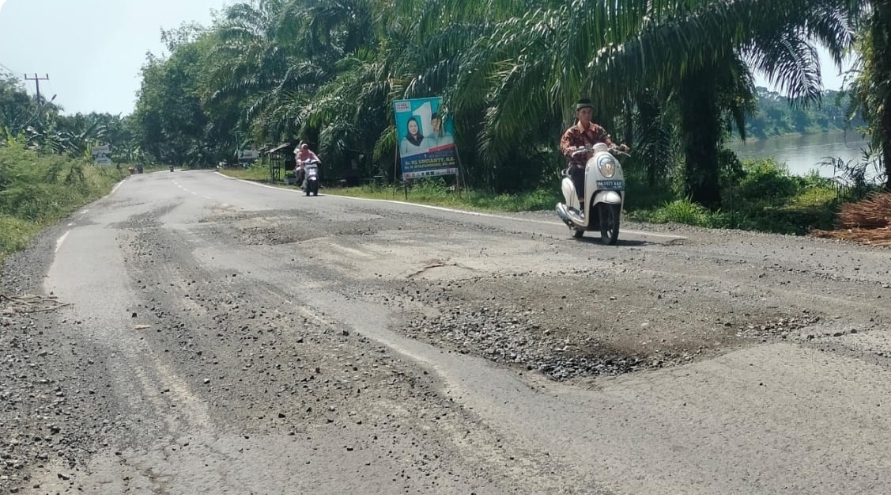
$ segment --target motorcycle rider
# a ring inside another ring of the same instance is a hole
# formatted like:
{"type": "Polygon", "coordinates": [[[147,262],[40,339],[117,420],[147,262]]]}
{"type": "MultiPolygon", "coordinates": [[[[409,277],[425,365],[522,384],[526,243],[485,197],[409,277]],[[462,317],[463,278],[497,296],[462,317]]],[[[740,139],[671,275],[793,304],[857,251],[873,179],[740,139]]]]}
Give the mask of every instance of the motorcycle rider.
{"type": "MultiPolygon", "coordinates": [[[[592,146],[599,143],[606,143],[611,149],[614,145],[609,135],[603,127],[592,122],[593,106],[589,99],[580,99],[575,106],[577,122],[565,131],[560,142],[561,151],[568,162],[568,171],[579,198],[580,203],[584,204],[585,166],[587,161],[592,153],[583,153],[573,156],[574,152],[579,149],[592,146]]],[[[624,151],[628,148],[623,144],[619,148],[624,151]]]]}
{"type": "Polygon", "coordinates": [[[310,160],[314,160],[321,165],[321,161],[315,153],[311,151],[306,143],[301,142],[301,144],[294,151],[296,163],[295,173],[297,181],[301,188],[304,188],[305,173],[304,164],[310,160]]]}

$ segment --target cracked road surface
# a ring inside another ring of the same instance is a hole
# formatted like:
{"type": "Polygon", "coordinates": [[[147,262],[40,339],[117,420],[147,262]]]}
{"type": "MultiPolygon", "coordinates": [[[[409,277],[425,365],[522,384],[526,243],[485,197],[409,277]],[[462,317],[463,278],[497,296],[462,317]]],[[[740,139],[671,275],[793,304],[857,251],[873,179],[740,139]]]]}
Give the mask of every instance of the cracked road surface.
{"type": "Polygon", "coordinates": [[[27,493],[245,494],[250,493],[662,494],[887,493],[891,484],[889,291],[890,251],[821,240],[739,232],[626,224],[617,247],[604,247],[588,236],[577,242],[551,212],[493,215],[324,195],[308,198],[294,192],[197,171],[138,175],[44,234],[33,247],[6,262],[0,305],[0,491],[27,493]]]}

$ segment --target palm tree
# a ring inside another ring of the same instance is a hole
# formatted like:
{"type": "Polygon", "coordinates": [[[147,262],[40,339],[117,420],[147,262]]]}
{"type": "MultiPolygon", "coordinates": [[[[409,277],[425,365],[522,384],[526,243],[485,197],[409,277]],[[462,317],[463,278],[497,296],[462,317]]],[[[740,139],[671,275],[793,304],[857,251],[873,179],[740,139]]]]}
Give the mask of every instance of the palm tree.
{"type": "MultiPolygon", "coordinates": [[[[396,15],[389,23],[408,25],[412,29],[404,44],[399,64],[406,79],[404,98],[444,95],[444,104],[453,117],[458,147],[462,152],[466,178],[494,189],[511,189],[536,185],[543,173],[542,161],[556,158],[553,145],[559,135],[561,124],[553,111],[541,112],[538,103],[547,97],[542,78],[533,76],[518,82],[510,77],[520,72],[502,73],[519,53],[523,57],[548,45],[547,31],[539,32],[539,39],[531,43],[524,43],[528,20],[558,7],[561,3],[545,0],[468,2],[460,0],[397,0],[396,15]]],[[[577,98],[575,94],[566,101],[577,98]]]]}
{"type": "Polygon", "coordinates": [[[236,106],[241,116],[238,126],[244,131],[254,130],[258,137],[274,140],[285,134],[293,134],[296,128],[285,121],[270,118],[291,94],[307,84],[314,88],[327,76],[318,68],[307,64],[299,58],[300,48],[291,35],[299,21],[294,2],[282,0],[261,0],[250,3],[238,3],[228,7],[214,29],[215,47],[210,53],[211,67],[206,87],[205,105],[223,110],[236,106]]]}
{"type": "Polygon", "coordinates": [[[602,92],[628,86],[666,89],[676,96],[680,115],[679,130],[684,148],[686,193],[695,201],[710,207],[720,206],[718,156],[722,113],[729,111],[743,137],[742,117],[753,97],[752,70],[764,73],[769,80],[803,102],[820,99],[819,63],[814,44],[823,43],[838,61],[852,41],[851,21],[854,14],[852,10],[831,0],[738,0],[733,2],[689,0],[663,3],[667,10],[651,13],[635,33],[617,33],[616,41],[599,52],[589,64],[602,92]]]}
{"type": "Polygon", "coordinates": [[[207,100],[210,105],[242,103],[241,129],[252,129],[256,138],[274,141],[290,138],[302,133],[318,133],[303,128],[304,122],[299,117],[321,87],[336,77],[339,61],[375,44],[372,4],[369,0],[261,0],[254,3],[233,5],[227,9],[216,30],[219,43],[212,56],[218,60],[211,74],[209,86],[211,90],[207,100]]]}
{"type": "Polygon", "coordinates": [[[856,49],[860,56],[858,62],[852,70],[856,76],[851,88],[852,96],[852,113],[859,111],[865,118],[873,147],[880,150],[884,167],[885,180],[884,187],[885,191],[891,191],[891,0],[873,0],[865,9],[859,32],[863,34],[856,44],[856,49]]]}
{"type": "Polygon", "coordinates": [[[497,0],[465,6],[477,20],[466,19],[456,0],[425,1],[417,26],[426,26],[427,51],[439,58],[436,64],[426,64],[416,80],[430,87],[439,74],[458,74],[446,80],[445,92],[454,111],[481,112],[483,122],[479,134],[480,156],[491,166],[504,163],[519,143],[554,143],[554,129],[571,121],[571,103],[580,96],[591,96],[596,103],[599,122],[609,128],[619,121],[609,116],[626,114],[643,93],[655,95],[663,102],[675,102],[685,151],[687,189],[693,199],[711,206],[719,206],[717,155],[724,113],[729,111],[730,120],[739,123],[753,99],[750,65],[795,96],[817,99],[820,93],[818,61],[812,44],[822,42],[838,57],[851,42],[850,13],[830,0],[703,0],[588,2],[577,0],[566,2],[537,1],[517,2],[514,9],[497,0]],[[440,24],[429,20],[439,16],[440,24]]]}
{"type": "MultiPolygon", "coordinates": [[[[311,135],[330,156],[373,149],[379,158],[393,147],[391,100],[410,97],[443,95],[455,121],[459,146],[476,164],[470,172],[490,186],[505,176],[541,177],[541,162],[558,157],[553,151],[560,131],[572,120],[572,102],[583,95],[596,101],[598,122],[645,145],[642,152],[662,165],[651,167],[650,176],[654,180],[672,158],[665,150],[672,127],[677,128],[685,160],[684,176],[688,194],[709,207],[720,205],[718,151],[725,127],[740,124],[753,99],[752,73],[759,71],[794,97],[807,101],[819,100],[821,87],[814,44],[824,43],[838,60],[852,41],[852,23],[869,2],[862,0],[621,0],[606,2],[573,0],[257,0],[228,7],[209,35],[214,46],[207,57],[211,70],[202,79],[202,107],[220,118],[208,123],[206,135],[222,135],[220,127],[236,125],[267,141],[311,135]]],[[[887,5],[888,0],[872,0],[874,5],[887,5]]]]}

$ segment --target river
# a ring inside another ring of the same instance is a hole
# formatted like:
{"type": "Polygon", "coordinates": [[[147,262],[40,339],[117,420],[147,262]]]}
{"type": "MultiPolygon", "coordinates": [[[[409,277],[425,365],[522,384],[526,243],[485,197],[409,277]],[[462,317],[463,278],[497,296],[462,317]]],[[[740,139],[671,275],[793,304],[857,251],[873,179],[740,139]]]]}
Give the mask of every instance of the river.
{"type": "MultiPolygon", "coordinates": [[[[816,134],[780,136],[759,140],[736,141],[729,143],[727,147],[737,153],[740,159],[773,157],[779,162],[785,162],[791,174],[802,176],[816,170],[820,176],[832,177],[838,174],[831,166],[821,166],[820,163],[832,158],[842,158],[846,163],[850,161],[854,164],[862,161],[863,149],[867,148],[867,142],[856,132],[835,131],[816,134]]],[[[875,176],[872,172],[867,176],[875,176]]]]}

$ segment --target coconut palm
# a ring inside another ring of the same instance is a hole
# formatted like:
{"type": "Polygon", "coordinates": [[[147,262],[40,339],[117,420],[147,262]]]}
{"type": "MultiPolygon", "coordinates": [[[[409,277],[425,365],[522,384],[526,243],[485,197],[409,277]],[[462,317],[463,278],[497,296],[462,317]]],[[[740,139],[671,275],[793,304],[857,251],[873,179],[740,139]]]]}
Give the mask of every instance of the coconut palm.
{"type": "Polygon", "coordinates": [[[217,61],[210,77],[209,86],[212,90],[208,98],[210,104],[239,102],[242,107],[241,127],[251,129],[257,138],[273,141],[294,136],[303,131],[297,117],[319,89],[334,78],[338,61],[357,50],[376,41],[373,35],[369,1],[363,0],[322,1],[318,0],[261,0],[250,4],[236,4],[227,9],[216,30],[219,44],[212,54],[217,61]]]}
{"type": "Polygon", "coordinates": [[[283,92],[283,87],[293,72],[289,72],[294,50],[293,45],[282,43],[277,36],[283,23],[282,16],[289,3],[282,0],[261,0],[253,3],[238,3],[226,8],[214,28],[215,46],[210,52],[211,66],[209,77],[206,84],[207,92],[204,98],[207,105],[221,107],[237,106],[241,115],[241,126],[246,129],[254,118],[272,103],[270,94],[276,91],[283,92]]]}

